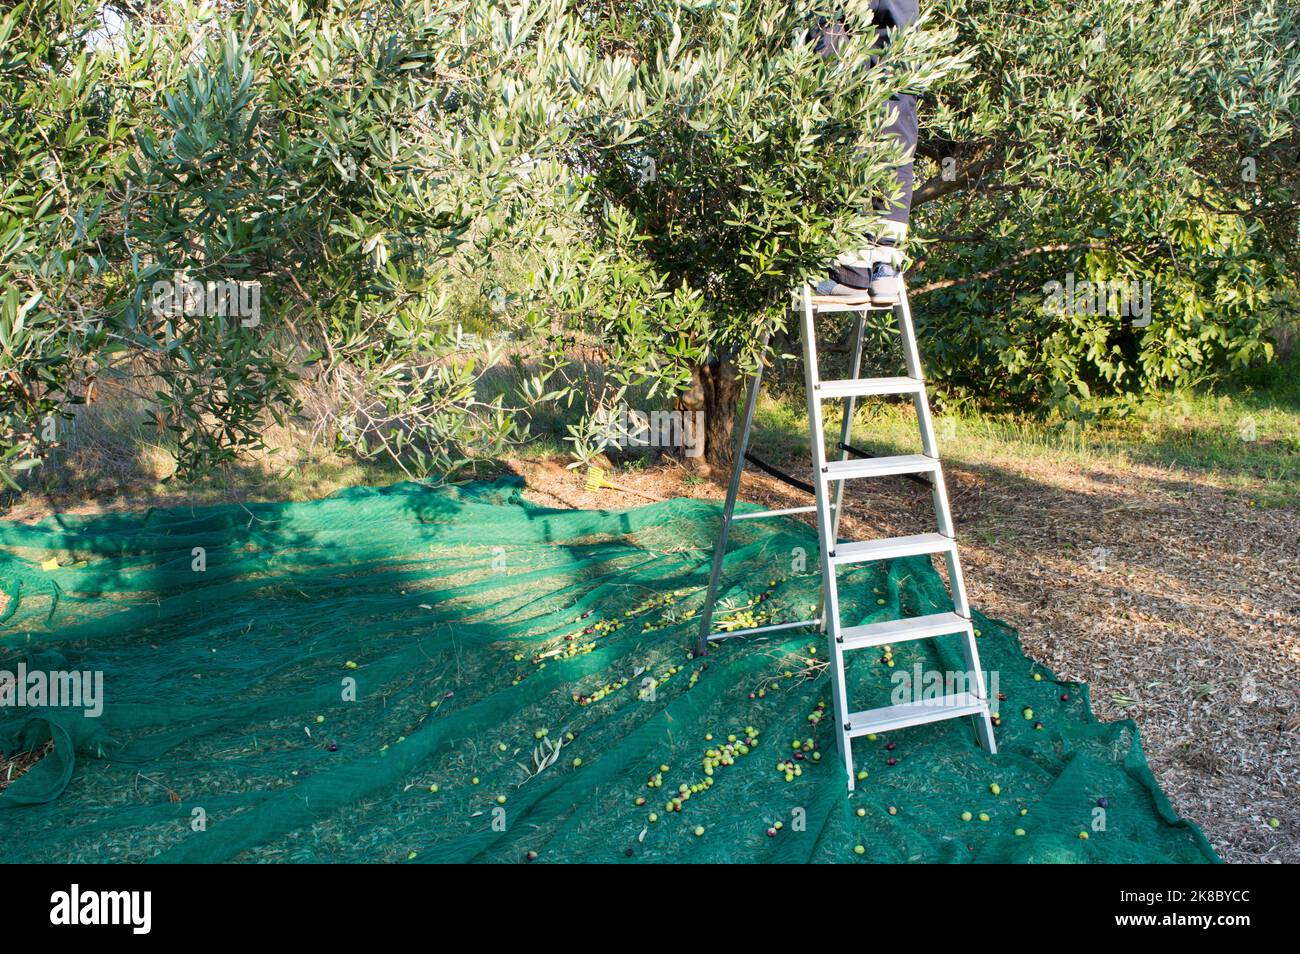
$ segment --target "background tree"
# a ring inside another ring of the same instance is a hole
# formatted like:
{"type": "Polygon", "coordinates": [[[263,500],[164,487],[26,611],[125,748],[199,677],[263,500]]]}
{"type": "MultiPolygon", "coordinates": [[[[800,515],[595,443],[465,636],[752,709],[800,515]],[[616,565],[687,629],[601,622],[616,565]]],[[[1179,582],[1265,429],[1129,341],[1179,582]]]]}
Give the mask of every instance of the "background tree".
{"type": "MultiPolygon", "coordinates": [[[[34,465],[53,447],[47,424],[79,401],[97,375],[110,375],[146,401],[158,432],[169,436],[180,478],[193,479],[260,447],[266,426],[295,412],[304,375],[327,395],[329,431],[362,457],[385,453],[417,475],[452,473],[474,453],[492,455],[518,435],[515,411],[477,385],[499,356],[491,343],[465,350],[445,306],[449,279],[491,282],[492,253],[576,200],[571,181],[554,156],[568,130],[559,114],[580,115],[557,91],[598,108],[619,90],[618,65],[591,61],[567,37],[577,31],[560,2],[280,0],[230,6],[163,2],[102,7],[87,0],[33,0],[8,10],[0,22],[5,191],[0,206],[3,275],[0,452],[6,475],[34,465]],[[152,296],[158,282],[248,283],[261,289],[258,321],[205,311],[159,314],[152,296]]],[[[523,404],[549,396],[539,379],[521,395],[523,404]]]]}
{"type": "Polygon", "coordinates": [[[342,0],[313,5],[273,0],[214,21],[198,62],[159,107],[156,128],[142,132],[129,179],[138,194],[127,236],[142,250],[127,326],[146,311],[143,291],[158,276],[181,270],[198,281],[235,278],[261,282],[273,320],[267,326],[205,320],[154,329],[142,337],[161,371],[160,409],[178,431],[181,462],[211,465],[257,445],[263,419],[294,408],[294,370],[319,361],[312,373],[331,396],[339,441],[363,455],[386,454],[417,475],[451,472],[466,461],[466,446],[498,453],[516,428],[510,409],[475,389],[482,370],[497,362],[490,343],[468,359],[447,360],[458,344],[455,317],[445,312],[445,288],[453,270],[490,272],[489,250],[531,221],[518,208],[532,197],[540,203],[555,180],[545,158],[554,132],[551,70],[562,58],[565,24],[558,4],[400,3],[342,0]]]}
{"type": "Polygon", "coordinates": [[[917,261],[910,280],[930,370],[949,384],[949,393],[979,401],[1078,413],[1081,399],[1095,393],[1142,393],[1167,384],[1183,385],[1272,354],[1267,332],[1295,310],[1294,286],[1300,204],[1300,21],[1294,4],[1087,0],[1073,3],[937,0],[929,5],[975,57],[963,83],[947,85],[921,106],[920,179],[914,206],[917,261]],[[1076,281],[1149,281],[1152,293],[1150,325],[1079,309],[1060,314],[1045,301],[1044,285],[1073,275],[1076,281]]]}
{"type": "Polygon", "coordinates": [[[55,442],[58,413],[83,398],[92,376],[96,356],[105,344],[105,302],[111,292],[108,190],[121,173],[129,127],[120,124],[103,62],[88,51],[92,36],[101,27],[94,5],[73,0],[38,0],[10,5],[0,15],[0,288],[0,480],[17,487],[16,476],[39,463],[55,442]]]}

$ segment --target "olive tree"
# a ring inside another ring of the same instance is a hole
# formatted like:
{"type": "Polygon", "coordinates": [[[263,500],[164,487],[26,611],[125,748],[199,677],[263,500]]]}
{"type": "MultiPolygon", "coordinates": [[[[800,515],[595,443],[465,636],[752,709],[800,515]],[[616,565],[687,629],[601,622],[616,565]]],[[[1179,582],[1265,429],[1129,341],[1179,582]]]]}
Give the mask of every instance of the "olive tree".
{"type": "MultiPolygon", "coordinates": [[[[723,0],[711,3],[593,5],[585,11],[591,55],[626,55],[636,63],[631,97],[610,112],[572,121],[576,133],[568,159],[587,189],[588,248],[553,257],[545,272],[568,293],[550,317],[594,328],[616,370],[613,400],[633,383],[647,382],[676,397],[679,408],[705,411],[705,458],[714,464],[726,461],[733,406],[745,371],[754,368],[765,331],[782,326],[793,282],[816,273],[845,249],[862,247],[878,225],[871,199],[895,193],[894,169],[903,158],[900,145],[885,131],[893,116],[889,98],[903,92],[926,93],[958,73],[964,61],[952,28],[897,31],[883,48],[873,49],[874,31],[858,34],[829,60],[817,55],[810,34],[818,4],[768,0],[723,0]],[[578,273],[599,277],[584,284],[573,280],[578,273]]],[[[848,16],[870,19],[867,2],[844,4],[848,16]]]]}
{"type": "Polygon", "coordinates": [[[929,0],[922,29],[896,38],[872,70],[866,3],[843,10],[857,37],[842,57],[821,63],[806,42],[810,16],[820,5],[738,2],[590,5],[594,49],[633,56],[648,113],[622,147],[608,148],[599,128],[584,130],[571,161],[590,186],[590,247],[550,266],[597,276],[570,307],[607,345],[616,397],[629,383],[648,380],[677,395],[679,406],[707,409],[709,459],[723,460],[740,374],[754,366],[757,342],[780,320],[788,290],[870,232],[869,199],[889,193],[896,152],[882,133],[889,95],[905,90],[920,94],[921,133],[909,279],[929,370],[949,399],[1076,415],[1089,395],[1138,393],[1198,381],[1272,355],[1269,329],[1295,312],[1300,86],[1300,15],[1290,4],[1149,0],[991,0],[929,0]],[[1092,290],[1095,308],[1053,292],[1092,290]]]}
{"type": "Polygon", "coordinates": [[[1185,385],[1272,354],[1267,332],[1289,310],[1294,313],[1300,203],[1300,18],[1294,4],[1148,0],[1083,0],[1065,5],[1044,0],[936,0],[928,5],[975,56],[964,82],[946,86],[923,106],[911,285],[930,367],[957,396],[1072,413],[1093,393],[1140,393],[1168,384],[1185,385]],[[1072,288],[1138,287],[1143,308],[1061,307],[1060,298],[1044,291],[1067,285],[1072,288]]]}
{"type": "MultiPolygon", "coordinates": [[[[129,229],[137,292],[125,320],[161,371],[160,410],[180,434],[180,460],[210,464],[256,446],[264,419],[294,409],[293,382],[307,363],[335,400],[333,422],[339,441],[364,456],[385,454],[417,476],[452,473],[474,453],[492,456],[521,434],[514,408],[480,393],[479,377],[500,358],[491,340],[466,355],[444,300],[452,273],[491,274],[491,253],[544,220],[538,211],[571,195],[554,157],[566,134],[555,92],[562,78],[584,92],[589,77],[568,52],[570,23],[558,2],[525,3],[340,0],[311,6],[294,0],[274,0],[215,19],[195,64],[158,106],[158,122],[140,135],[129,182],[134,191],[129,229]],[[179,271],[197,282],[233,280],[259,283],[269,321],[198,320],[149,323],[144,288],[179,271]]],[[[540,383],[523,397],[534,402],[551,396],[540,383]]]]}
{"type": "Polygon", "coordinates": [[[15,488],[18,475],[35,466],[57,445],[60,413],[71,404],[82,400],[106,339],[106,302],[112,291],[109,188],[121,173],[129,127],[117,122],[117,109],[105,81],[105,62],[88,52],[91,37],[101,28],[94,5],[77,0],[32,0],[10,5],[0,14],[0,288],[0,480],[15,488]]]}
{"type": "MultiPolygon", "coordinates": [[[[493,252],[510,243],[526,247],[549,220],[567,219],[580,196],[559,154],[586,109],[613,110],[631,72],[624,60],[593,57],[569,38],[581,32],[560,0],[399,0],[268,0],[255,4],[148,2],[117,5],[110,29],[89,0],[34,0],[10,9],[1,19],[5,192],[0,212],[0,259],[7,286],[0,313],[1,453],[11,472],[38,462],[50,446],[38,423],[68,411],[98,374],[111,374],[147,401],[154,425],[169,438],[181,479],[192,479],[259,448],[268,423],[294,415],[303,377],[328,395],[327,426],[347,448],[366,456],[388,454],[416,476],[449,474],[474,455],[491,455],[521,435],[517,409],[483,394],[479,378],[499,358],[491,342],[465,353],[445,293],[455,274],[490,282],[493,252]]],[[[523,391],[524,405],[555,396],[539,374],[523,391]]]]}

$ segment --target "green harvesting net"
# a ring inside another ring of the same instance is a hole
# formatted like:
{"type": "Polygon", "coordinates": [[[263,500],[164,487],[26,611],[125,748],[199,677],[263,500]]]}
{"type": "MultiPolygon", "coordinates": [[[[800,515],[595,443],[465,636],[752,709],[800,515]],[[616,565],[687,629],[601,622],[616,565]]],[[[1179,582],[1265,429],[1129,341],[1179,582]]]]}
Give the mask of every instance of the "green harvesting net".
{"type": "MultiPolygon", "coordinates": [[[[1176,817],[1148,771],[1134,723],[1095,723],[1084,686],[1062,683],[1022,654],[1013,631],[978,617],[983,662],[1004,696],[997,757],[978,749],[967,718],[856,741],[856,760],[868,776],[850,796],[819,702],[830,701],[819,639],[800,631],[723,642],[703,661],[688,657],[720,513],[713,502],[682,500],[626,511],[558,511],[528,504],[515,481],[438,490],[410,484],[348,491],[315,503],[235,505],[0,526],[0,671],[103,673],[102,712],[88,715],[87,699],[48,706],[0,708],[0,746],[6,753],[53,748],[0,795],[0,857],[8,861],[520,861],[535,853],[538,861],[1211,861],[1216,857],[1197,827],[1176,817]]],[[[807,618],[817,596],[816,534],[801,522],[740,523],[727,562],[722,625],[807,618]]],[[[942,580],[924,559],[910,559],[843,573],[843,618],[862,623],[951,608],[942,580]]],[[[898,672],[959,669],[957,646],[948,638],[897,646],[890,667],[872,653],[854,653],[849,675],[855,707],[886,705],[898,672]]]]}

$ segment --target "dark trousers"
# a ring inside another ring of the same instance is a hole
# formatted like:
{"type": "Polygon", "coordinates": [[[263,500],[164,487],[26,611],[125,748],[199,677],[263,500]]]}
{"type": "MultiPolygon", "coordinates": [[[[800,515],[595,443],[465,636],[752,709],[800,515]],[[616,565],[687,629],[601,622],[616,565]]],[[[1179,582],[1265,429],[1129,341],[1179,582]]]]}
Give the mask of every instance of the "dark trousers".
{"type": "MultiPolygon", "coordinates": [[[[918,137],[917,105],[914,96],[902,95],[891,98],[891,103],[897,111],[897,118],[886,130],[898,138],[908,151],[909,160],[895,170],[901,195],[896,202],[883,197],[874,200],[874,208],[883,213],[885,218],[904,226],[908,223],[914,183],[913,163],[910,158],[916,146],[918,137]]],[[[877,46],[883,44],[890,29],[905,27],[914,22],[918,14],[918,0],[870,0],[877,46]]],[[[811,35],[818,53],[824,57],[831,57],[852,33],[855,25],[845,21],[842,15],[818,17],[811,35]]],[[[844,284],[856,287],[866,287],[870,270],[838,265],[830,277],[844,284]]],[[[892,238],[882,237],[881,244],[892,244],[892,238]]]]}

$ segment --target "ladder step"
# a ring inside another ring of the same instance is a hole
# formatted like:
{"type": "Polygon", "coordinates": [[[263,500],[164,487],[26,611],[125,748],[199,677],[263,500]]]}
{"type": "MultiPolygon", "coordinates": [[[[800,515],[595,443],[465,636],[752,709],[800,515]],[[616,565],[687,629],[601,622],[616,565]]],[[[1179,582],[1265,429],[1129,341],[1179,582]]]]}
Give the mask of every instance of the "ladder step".
{"type": "Polygon", "coordinates": [[[939,459],[920,454],[903,455],[844,460],[830,462],[825,465],[823,476],[828,480],[842,480],[877,477],[906,474],[917,474],[932,473],[940,467],[939,459]]]}
{"type": "Polygon", "coordinates": [[[892,559],[911,556],[951,552],[956,546],[955,540],[940,533],[928,533],[917,535],[837,544],[830,554],[831,564],[842,564],[892,559]]]}
{"type": "Polygon", "coordinates": [[[887,395],[915,394],[923,393],[924,383],[918,378],[904,376],[860,379],[830,380],[820,382],[816,388],[819,399],[825,399],[887,395]]]}
{"type": "Polygon", "coordinates": [[[845,650],[855,650],[958,633],[968,630],[972,622],[954,612],[946,612],[847,628],[841,630],[840,641],[845,650]]]}
{"type": "Polygon", "coordinates": [[[848,736],[855,738],[872,733],[882,733],[911,726],[982,713],[986,710],[986,703],[972,693],[960,693],[947,696],[858,712],[849,716],[848,736]]]}

